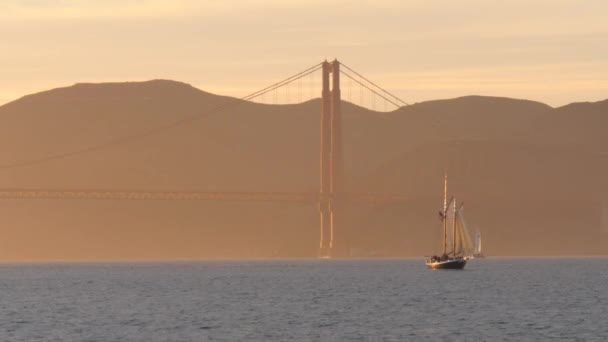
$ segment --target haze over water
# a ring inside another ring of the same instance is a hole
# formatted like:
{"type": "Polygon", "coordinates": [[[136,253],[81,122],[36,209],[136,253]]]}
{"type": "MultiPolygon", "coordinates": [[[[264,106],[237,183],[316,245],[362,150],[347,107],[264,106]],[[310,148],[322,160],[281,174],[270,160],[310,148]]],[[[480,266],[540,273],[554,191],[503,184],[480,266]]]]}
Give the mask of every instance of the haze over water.
{"type": "Polygon", "coordinates": [[[223,261],[171,263],[152,263],[8,264],[0,265],[1,322],[0,341],[285,341],[370,341],[374,340],[395,341],[526,341],[555,340],[605,341],[608,337],[605,315],[608,302],[608,258],[490,258],[470,261],[464,271],[431,271],[424,268],[423,259],[223,261]]]}
{"type": "Polygon", "coordinates": [[[341,0],[295,2],[242,0],[219,2],[183,0],[102,1],[4,1],[0,3],[0,38],[7,53],[0,55],[0,190],[23,189],[24,194],[5,194],[0,210],[3,221],[0,260],[123,260],[231,257],[298,257],[318,255],[319,203],[306,206],[168,201],[131,203],[121,200],[93,201],[67,200],[82,190],[217,192],[317,192],[326,181],[319,179],[320,74],[292,80],[264,98],[252,97],[225,111],[211,113],[218,105],[265,87],[327,59],[341,60],[341,94],[342,136],[322,141],[343,142],[343,155],[331,152],[344,165],[344,177],[337,177],[338,192],[389,193],[409,198],[409,204],[346,206],[337,220],[335,241],[345,255],[415,256],[433,252],[440,240],[435,214],[441,200],[441,176],[448,170],[451,194],[466,202],[469,222],[483,231],[484,243],[491,255],[605,255],[608,238],[608,167],[607,134],[608,51],[605,1],[513,1],[498,4],[485,1],[361,1],[354,5],[341,0]],[[363,75],[404,100],[389,103],[348,75],[363,75]],[[65,201],[40,201],[45,192],[63,188],[65,201]],[[42,190],[24,201],[30,190],[42,190]]]}

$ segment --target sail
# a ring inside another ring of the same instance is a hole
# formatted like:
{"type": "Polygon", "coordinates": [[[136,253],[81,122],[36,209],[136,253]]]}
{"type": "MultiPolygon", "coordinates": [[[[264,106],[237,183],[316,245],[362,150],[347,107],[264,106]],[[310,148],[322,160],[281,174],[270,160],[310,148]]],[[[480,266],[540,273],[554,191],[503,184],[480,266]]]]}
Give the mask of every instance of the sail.
{"type": "Polygon", "coordinates": [[[472,256],[474,253],[474,249],[473,242],[469,233],[465,218],[464,211],[464,206],[462,203],[461,206],[457,209],[456,214],[456,237],[457,237],[455,245],[456,247],[456,255],[467,256],[472,256]]]}
{"type": "Polygon", "coordinates": [[[466,223],[463,203],[457,208],[453,198],[450,202],[446,215],[446,230],[447,252],[448,255],[462,256],[467,257],[473,256],[475,249],[466,223]]]}
{"type": "Polygon", "coordinates": [[[481,235],[479,229],[477,229],[476,232],[476,237],[474,249],[474,255],[480,255],[481,253],[481,235]]]}

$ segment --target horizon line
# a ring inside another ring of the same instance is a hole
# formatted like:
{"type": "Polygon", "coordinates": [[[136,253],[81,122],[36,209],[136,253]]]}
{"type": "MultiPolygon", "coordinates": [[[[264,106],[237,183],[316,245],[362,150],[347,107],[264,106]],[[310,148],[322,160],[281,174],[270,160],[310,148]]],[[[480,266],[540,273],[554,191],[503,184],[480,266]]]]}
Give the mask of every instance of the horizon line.
{"type": "MultiPolygon", "coordinates": [[[[227,97],[233,99],[240,99],[240,97],[235,95],[228,95],[220,93],[208,91],[186,82],[163,78],[152,78],[154,79],[142,80],[110,81],[96,82],[92,81],[82,82],[76,82],[70,85],[54,87],[23,95],[14,99],[4,103],[0,103],[0,108],[28,97],[37,95],[57,90],[64,89],[75,88],[80,86],[99,85],[115,85],[138,84],[143,84],[157,82],[163,82],[183,85],[188,86],[200,92],[220,97],[227,97]]],[[[608,97],[598,100],[581,100],[567,103],[563,105],[554,106],[544,102],[528,98],[513,97],[498,95],[468,94],[464,95],[426,100],[416,102],[410,101],[409,105],[400,106],[397,110],[411,106],[424,103],[438,101],[452,100],[471,97],[492,98],[526,101],[536,102],[547,106],[553,109],[559,108],[574,104],[589,103],[595,103],[607,101],[608,97]]],[[[297,105],[321,98],[320,95],[300,102],[278,103],[274,104],[272,103],[258,102],[250,100],[243,101],[265,105],[297,105]]],[[[343,97],[341,100],[373,111],[377,111],[347,100],[343,97]]],[[[252,90],[255,88],[247,88],[246,89],[252,90]]]]}

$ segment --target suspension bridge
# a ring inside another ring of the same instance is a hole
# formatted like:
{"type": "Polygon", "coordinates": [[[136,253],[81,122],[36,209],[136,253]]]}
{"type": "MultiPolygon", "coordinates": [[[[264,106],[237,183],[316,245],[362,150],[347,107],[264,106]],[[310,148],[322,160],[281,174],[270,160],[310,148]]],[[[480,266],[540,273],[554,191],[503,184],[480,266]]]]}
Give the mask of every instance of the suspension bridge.
{"type": "MultiPolygon", "coordinates": [[[[112,140],[102,144],[51,155],[38,159],[24,161],[0,166],[0,170],[3,170],[35,165],[97,151],[111,146],[124,144],[190,123],[201,118],[205,114],[222,112],[246,102],[263,100],[270,94],[276,103],[279,90],[283,89],[289,99],[293,93],[297,94],[297,101],[302,102],[302,83],[305,78],[317,83],[313,76],[321,72],[320,144],[319,159],[320,184],[318,192],[226,192],[148,191],[123,189],[119,190],[89,189],[36,189],[10,188],[0,189],[0,199],[71,200],[175,200],[253,202],[282,202],[317,203],[319,207],[319,256],[336,256],[336,243],[340,244],[340,231],[343,225],[342,220],[346,202],[359,201],[379,203],[387,203],[408,200],[407,196],[403,194],[369,193],[348,192],[344,185],[344,171],[342,118],[341,105],[342,101],[341,78],[345,77],[349,85],[354,84],[360,88],[359,106],[365,106],[363,90],[370,96],[368,103],[375,110],[376,98],[383,102],[385,108],[397,109],[408,104],[348,66],[335,60],[331,62],[324,61],[300,72],[240,98],[233,99],[207,111],[189,116],[146,131],[112,140]],[[293,85],[297,85],[298,91],[290,91],[293,85]]],[[[352,103],[350,87],[348,96],[352,103]]]]}

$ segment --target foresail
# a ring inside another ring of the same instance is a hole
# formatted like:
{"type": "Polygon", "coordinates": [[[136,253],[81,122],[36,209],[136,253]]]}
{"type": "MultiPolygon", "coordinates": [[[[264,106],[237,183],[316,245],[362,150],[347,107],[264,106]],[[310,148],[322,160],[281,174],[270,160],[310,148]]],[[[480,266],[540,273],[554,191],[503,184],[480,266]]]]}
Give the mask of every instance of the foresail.
{"type": "Polygon", "coordinates": [[[462,204],[457,211],[456,218],[456,255],[467,256],[473,256],[474,250],[473,242],[469,233],[465,218],[464,211],[464,207],[462,204]]]}

